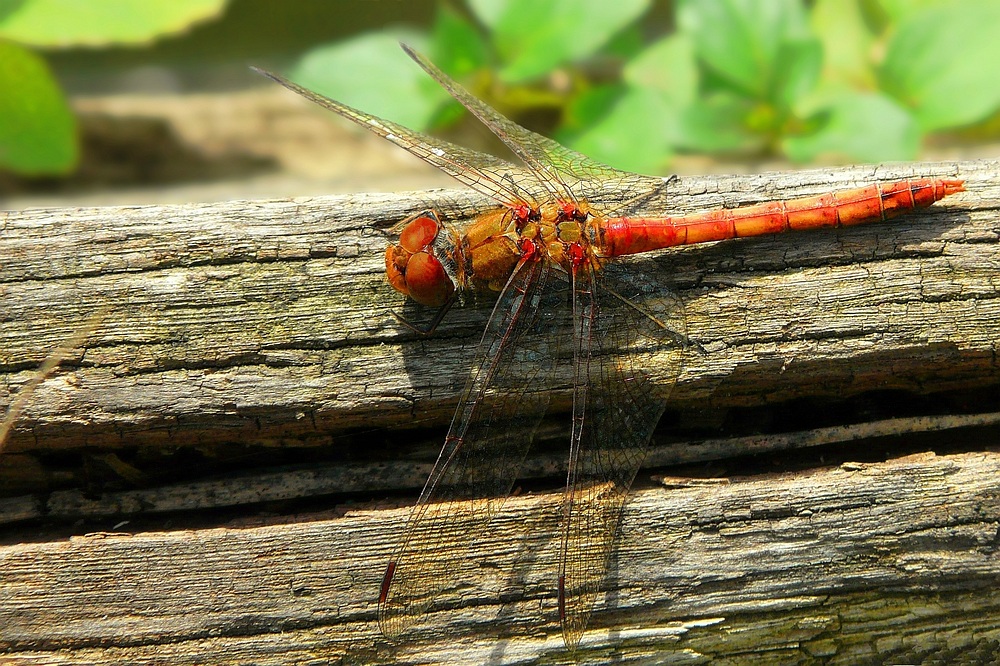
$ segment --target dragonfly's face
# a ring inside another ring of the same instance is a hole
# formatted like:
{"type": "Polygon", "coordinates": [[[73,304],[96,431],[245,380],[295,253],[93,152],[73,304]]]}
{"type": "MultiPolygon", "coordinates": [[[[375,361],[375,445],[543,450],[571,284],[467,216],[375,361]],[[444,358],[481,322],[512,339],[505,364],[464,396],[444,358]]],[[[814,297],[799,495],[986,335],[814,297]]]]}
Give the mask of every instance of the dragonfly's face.
{"type": "Polygon", "coordinates": [[[437,250],[435,242],[442,231],[441,223],[433,211],[424,211],[401,223],[401,231],[398,243],[386,249],[386,272],[389,283],[398,291],[408,296],[418,303],[431,307],[442,307],[451,299],[455,289],[454,282],[445,269],[437,250]]]}

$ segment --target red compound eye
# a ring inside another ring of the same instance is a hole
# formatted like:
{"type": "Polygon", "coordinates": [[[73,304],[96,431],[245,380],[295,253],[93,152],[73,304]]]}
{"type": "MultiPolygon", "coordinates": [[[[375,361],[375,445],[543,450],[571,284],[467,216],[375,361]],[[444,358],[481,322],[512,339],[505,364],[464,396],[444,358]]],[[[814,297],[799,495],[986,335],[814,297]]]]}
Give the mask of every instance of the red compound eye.
{"type": "Polygon", "coordinates": [[[402,274],[405,279],[406,293],[415,301],[423,305],[434,307],[439,307],[445,304],[451,297],[455,288],[453,283],[439,260],[435,257],[425,252],[419,252],[410,257],[402,274]]]}
{"type": "Polygon", "coordinates": [[[399,246],[409,252],[414,254],[426,250],[428,246],[432,244],[438,234],[439,226],[436,220],[427,216],[418,216],[407,223],[400,235],[399,246]]]}

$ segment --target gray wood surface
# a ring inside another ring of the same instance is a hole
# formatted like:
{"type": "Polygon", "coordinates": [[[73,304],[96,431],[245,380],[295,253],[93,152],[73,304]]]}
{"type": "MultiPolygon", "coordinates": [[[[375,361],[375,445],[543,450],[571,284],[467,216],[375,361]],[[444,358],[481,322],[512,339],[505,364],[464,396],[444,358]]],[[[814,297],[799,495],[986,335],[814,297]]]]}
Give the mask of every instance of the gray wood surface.
{"type": "MultiPolygon", "coordinates": [[[[1000,615],[997,598],[1000,453],[972,453],[949,456],[917,456],[876,464],[847,464],[834,468],[636,492],[627,506],[611,584],[575,657],[581,664],[618,658],[639,663],[744,663],[752,654],[771,663],[917,663],[944,654],[944,663],[986,663],[999,655],[1000,615]]],[[[7,664],[145,663],[575,663],[562,647],[555,603],[558,495],[513,497],[470,557],[469,576],[442,594],[443,607],[394,642],[381,637],[373,621],[381,573],[408,510],[347,509],[340,515],[262,524],[233,524],[215,529],[146,533],[97,533],[59,541],[8,545],[0,550],[0,649],[11,651],[7,664]]]]}
{"type": "MultiPolygon", "coordinates": [[[[64,539],[8,529],[0,553],[0,663],[513,663],[632,660],[642,663],[744,663],[750,653],[771,663],[984,662],[996,657],[1000,628],[996,602],[1000,458],[979,440],[974,452],[752,476],[711,484],[672,480],[669,487],[639,490],[629,503],[609,590],[575,658],[563,652],[555,609],[556,495],[514,497],[470,560],[471,575],[443,597],[443,607],[399,641],[381,639],[373,623],[377,586],[408,509],[345,505],[334,513],[251,519],[196,529],[91,534],[64,539]]],[[[57,450],[113,452],[124,447],[304,446],[354,426],[395,429],[448,421],[487,313],[481,308],[458,309],[430,339],[399,325],[391,310],[419,319],[384,282],[382,257],[391,226],[414,211],[433,205],[450,217],[466,216],[482,202],[465,193],[450,191],[178,206],[40,210],[0,213],[0,405],[7,404],[49,352],[101,307],[112,306],[105,322],[64,370],[44,382],[17,423],[0,464],[0,483],[26,476],[37,453],[57,450]]],[[[690,348],[670,409],[755,407],[799,397],[841,397],[894,388],[916,395],[997,390],[1000,163],[961,162],[681,179],[648,208],[676,213],[803,195],[904,177],[964,178],[969,191],[897,221],[857,228],[718,243],[631,260],[637,270],[680,297],[690,348]]],[[[9,496],[0,509],[22,516],[125,514],[160,493],[175,511],[203,507],[207,495],[251,503],[284,484],[317,481],[262,473],[245,479],[207,480],[196,490],[169,487],[94,497],[81,493],[9,496]]],[[[745,440],[711,444],[715,459],[747,451],[745,440]]],[[[352,490],[334,479],[322,492],[352,490]]],[[[380,474],[374,465],[357,476],[380,474]]]]}
{"type": "MultiPolygon", "coordinates": [[[[418,322],[429,314],[407,304],[385,284],[383,273],[387,230],[410,213],[432,205],[458,218],[482,202],[463,192],[437,192],[176,206],[41,210],[4,213],[0,220],[0,297],[4,305],[0,345],[0,399],[4,404],[49,352],[99,308],[112,308],[73,368],[41,386],[7,443],[7,451],[144,444],[176,446],[222,442],[302,441],[333,429],[447,422],[489,309],[458,308],[430,339],[415,334],[395,320],[393,309],[418,322]]],[[[777,402],[804,394],[844,396],[880,387],[928,392],[997,381],[995,326],[1000,310],[996,281],[1000,257],[995,209],[1000,201],[1000,166],[981,162],[849,168],[722,178],[684,178],[646,208],[677,213],[814,193],[886,179],[935,176],[966,178],[968,190],[921,212],[886,224],[695,246],[630,260],[641,278],[655,281],[680,299],[691,345],[672,399],[679,409],[712,399],[719,408],[777,402]]]]}

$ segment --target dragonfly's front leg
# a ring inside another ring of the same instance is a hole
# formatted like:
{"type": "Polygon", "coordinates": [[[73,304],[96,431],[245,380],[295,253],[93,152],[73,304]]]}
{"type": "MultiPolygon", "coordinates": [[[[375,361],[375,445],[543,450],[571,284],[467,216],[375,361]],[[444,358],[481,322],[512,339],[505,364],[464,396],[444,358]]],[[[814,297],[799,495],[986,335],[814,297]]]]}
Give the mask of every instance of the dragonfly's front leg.
{"type": "Polygon", "coordinates": [[[453,294],[451,298],[447,301],[438,309],[430,323],[425,327],[421,327],[411,322],[394,310],[390,312],[399,322],[411,330],[421,335],[426,336],[432,335],[447,313],[454,304],[457,298],[457,294],[453,294]]]}

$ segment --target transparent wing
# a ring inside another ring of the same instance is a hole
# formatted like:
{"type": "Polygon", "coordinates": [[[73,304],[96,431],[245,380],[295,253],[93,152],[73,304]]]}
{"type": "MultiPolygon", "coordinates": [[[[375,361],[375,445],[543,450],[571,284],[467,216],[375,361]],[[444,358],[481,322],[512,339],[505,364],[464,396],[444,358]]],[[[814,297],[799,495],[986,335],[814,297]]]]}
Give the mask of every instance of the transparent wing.
{"type": "Polygon", "coordinates": [[[384,138],[451,176],[460,182],[506,206],[526,204],[536,209],[539,201],[525,199],[548,191],[538,184],[533,173],[497,157],[460,146],[407,128],[391,121],[363,112],[314,92],[266,70],[252,67],[252,69],[307,99],[350,120],[384,138]],[[525,187],[524,183],[536,183],[534,188],[525,187]]]}
{"type": "Polygon", "coordinates": [[[663,186],[665,180],[615,169],[565,147],[553,140],[531,131],[508,119],[490,106],[472,95],[463,87],[448,76],[425,57],[404,43],[402,49],[458,101],[482,122],[520,158],[542,183],[548,183],[549,194],[557,199],[573,201],[585,199],[591,203],[601,202],[607,195],[614,199],[625,192],[630,196],[656,191],[663,186]]]}
{"type": "MultiPolygon", "coordinates": [[[[574,289],[575,376],[574,385],[574,421],[563,515],[563,540],[558,583],[560,620],[566,645],[577,645],[607,578],[609,564],[625,501],[654,429],[665,407],[667,396],[682,366],[683,312],[678,301],[643,285],[614,279],[614,275],[602,275],[598,285],[592,272],[580,275],[574,289]],[[615,288],[605,288],[605,282],[612,282],[615,288]],[[659,376],[653,377],[651,369],[659,370],[659,376]]],[[[621,268],[615,264],[606,270],[613,274],[621,268]]]]}
{"type": "Polygon", "coordinates": [[[401,543],[389,567],[380,594],[378,620],[384,635],[396,636],[416,620],[448,588],[459,586],[474,574],[467,552],[477,536],[481,536],[511,490],[535,429],[548,404],[562,336],[542,335],[553,328],[559,290],[549,283],[559,280],[551,263],[535,260],[519,265],[498,300],[475,358],[474,366],[441,453],[408,522],[401,543]]]}

